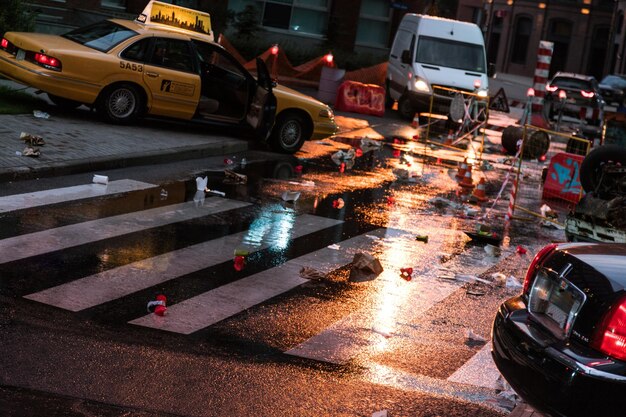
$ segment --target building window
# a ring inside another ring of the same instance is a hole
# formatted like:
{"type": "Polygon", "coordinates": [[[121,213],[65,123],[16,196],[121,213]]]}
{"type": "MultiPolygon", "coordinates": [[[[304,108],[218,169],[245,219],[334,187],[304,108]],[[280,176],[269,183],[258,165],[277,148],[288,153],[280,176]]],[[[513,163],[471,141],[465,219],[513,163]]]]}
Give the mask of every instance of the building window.
{"type": "Polygon", "coordinates": [[[519,16],[516,20],[514,32],[514,36],[512,48],[511,61],[512,63],[521,64],[525,64],[527,55],[528,47],[532,30],[532,18],[525,16],[519,16]]]}
{"type": "Polygon", "coordinates": [[[362,0],[361,5],[358,26],[356,37],[356,43],[363,45],[379,47],[387,47],[389,42],[390,26],[390,20],[391,10],[389,6],[389,2],[385,0],[362,0]]]}
{"type": "Polygon", "coordinates": [[[162,2],[180,6],[192,9],[198,9],[198,4],[197,0],[159,0],[162,2]]]}
{"type": "Polygon", "coordinates": [[[125,10],[126,5],[126,1],[124,0],[102,0],[100,4],[104,7],[124,8],[125,10]]]}
{"type": "Polygon", "coordinates": [[[256,5],[261,12],[261,23],[263,27],[316,35],[325,35],[328,21],[329,12],[329,0],[277,0],[269,1],[247,0],[237,0],[229,2],[229,8],[235,12],[240,12],[248,5],[256,5]]]}

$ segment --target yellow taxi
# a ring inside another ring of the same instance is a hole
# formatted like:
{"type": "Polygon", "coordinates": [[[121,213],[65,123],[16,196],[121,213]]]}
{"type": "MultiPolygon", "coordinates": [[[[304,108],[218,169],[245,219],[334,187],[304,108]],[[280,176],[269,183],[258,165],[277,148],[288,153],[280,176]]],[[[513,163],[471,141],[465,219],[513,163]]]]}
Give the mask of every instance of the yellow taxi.
{"type": "Polygon", "coordinates": [[[256,79],[220,45],[214,42],[209,14],[152,0],[135,21],[111,19],[76,29],[63,35],[16,32],[7,32],[0,42],[0,75],[46,92],[52,103],[65,108],[75,108],[82,104],[95,108],[108,122],[129,123],[144,115],[161,116],[226,125],[248,125],[277,152],[290,153],[298,151],[306,140],[323,138],[335,134],[337,130],[332,109],[311,97],[274,83],[264,62],[258,58],[256,79]]]}

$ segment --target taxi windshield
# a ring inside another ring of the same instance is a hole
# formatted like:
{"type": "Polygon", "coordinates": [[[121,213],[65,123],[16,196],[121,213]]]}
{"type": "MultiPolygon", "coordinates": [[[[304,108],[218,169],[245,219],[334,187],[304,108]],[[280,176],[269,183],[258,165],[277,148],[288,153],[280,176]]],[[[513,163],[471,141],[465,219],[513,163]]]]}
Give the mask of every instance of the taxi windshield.
{"type": "Polygon", "coordinates": [[[73,30],[63,35],[63,37],[99,51],[106,52],[121,42],[138,34],[137,33],[123,26],[114,23],[110,21],[103,21],[73,30]]]}

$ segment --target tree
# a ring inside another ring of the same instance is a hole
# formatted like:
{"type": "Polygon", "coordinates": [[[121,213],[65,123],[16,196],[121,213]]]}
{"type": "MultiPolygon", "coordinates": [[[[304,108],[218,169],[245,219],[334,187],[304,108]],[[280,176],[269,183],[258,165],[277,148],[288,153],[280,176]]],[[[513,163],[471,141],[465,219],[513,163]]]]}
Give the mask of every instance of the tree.
{"type": "Polygon", "coordinates": [[[232,25],[235,30],[236,37],[243,41],[248,42],[256,38],[256,37],[262,30],[259,19],[261,14],[258,8],[253,5],[247,5],[243,10],[235,14],[233,25],[232,25]]]}
{"type": "Polygon", "coordinates": [[[3,5],[0,9],[0,35],[1,35],[8,31],[32,31],[34,28],[34,24],[36,13],[31,7],[27,5],[21,0],[3,0],[3,5]]]}

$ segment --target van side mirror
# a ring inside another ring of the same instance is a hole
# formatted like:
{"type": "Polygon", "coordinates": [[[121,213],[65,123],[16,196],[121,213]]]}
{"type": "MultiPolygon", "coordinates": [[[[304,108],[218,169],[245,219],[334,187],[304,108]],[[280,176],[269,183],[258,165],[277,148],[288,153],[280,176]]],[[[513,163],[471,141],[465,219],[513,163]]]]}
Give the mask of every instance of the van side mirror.
{"type": "Polygon", "coordinates": [[[496,65],[493,63],[489,63],[488,66],[487,74],[489,78],[493,78],[496,74],[496,65]]]}
{"type": "Polygon", "coordinates": [[[403,50],[401,56],[401,62],[405,64],[411,64],[412,59],[411,58],[411,52],[408,50],[403,50]]]}

